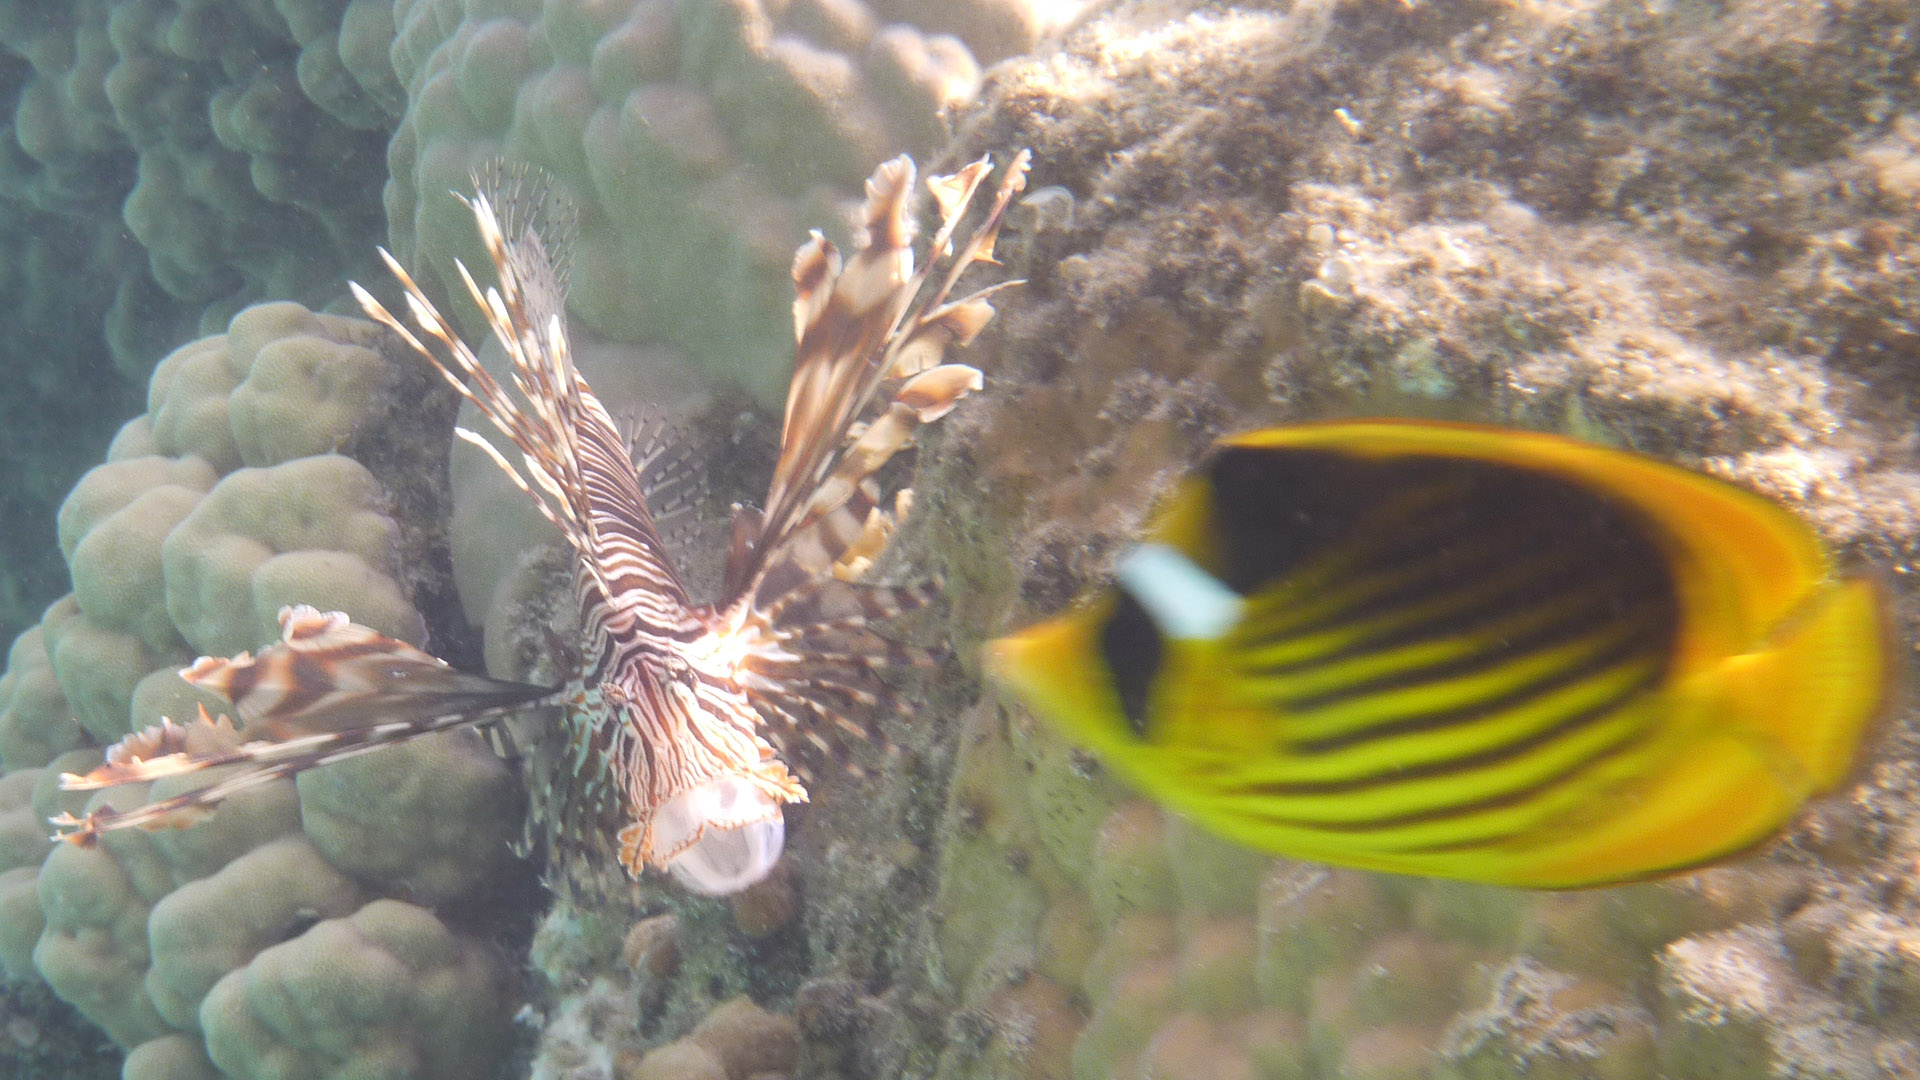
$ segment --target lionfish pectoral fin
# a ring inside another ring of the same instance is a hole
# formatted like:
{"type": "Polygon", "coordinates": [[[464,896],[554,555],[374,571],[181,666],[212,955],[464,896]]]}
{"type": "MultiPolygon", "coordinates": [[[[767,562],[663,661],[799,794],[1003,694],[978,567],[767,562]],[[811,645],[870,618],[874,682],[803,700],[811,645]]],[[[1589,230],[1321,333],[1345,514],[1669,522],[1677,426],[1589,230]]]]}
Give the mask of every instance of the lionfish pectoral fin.
{"type": "Polygon", "coordinates": [[[868,627],[928,602],[935,586],[886,587],[859,584],[878,562],[912,506],[908,491],[886,497],[879,473],[896,455],[914,444],[920,427],[938,421],[985,382],[979,368],[945,359],[974,340],[995,314],[989,297],[1014,282],[1004,282],[949,300],[962,272],[977,262],[993,263],[993,243],[1012,197],[1024,187],[1029,155],[1022,151],[1009,165],[983,222],[958,244],[956,232],[991,169],[984,158],[951,175],[927,180],[941,220],[925,264],[915,269],[908,206],[914,171],[905,158],[884,164],[869,181],[860,244],[847,259],[817,235],[797,253],[793,267],[797,347],[780,453],[762,514],[737,514],[724,602],[743,604],[751,637],[741,676],[755,707],[830,759],[858,772],[848,744],[853,739],[886,753],[896,749],[879,728],[854,719],[903,700],[880,675],[884,670],[934,664],[933,654],[884,639],[868,627]],[[923,289],[944,263],[937,287],[923,289]]]}
{"type": "Polygon", "coordinates": [[[104,765],[83,775],[65,774],[60,778],[62,790],[90,790],[232,766],[237,771],[208,786],[126,811],[101,808],[76,821],[68,814],[54,820],[58,837],[85,844],[102,832],[132,827],[177,827],[192,823],[180,815],[212,810],[219,803],[238,792],[433,733],[496,721],[524,704],[428,714],[405,720],[383,722],[295,737],[284,741],[252,741],[230,750],[200,755],[180,753],[104,765]]]}
{"type": "Polygon", "coordinates": [[[352,621],[347,615],[300,605],[281,609],[282,640],[254,655],[243,653],[230,659],[203,657],[180,673],[183,680],[226,697],[243,723],[242,734],[250,741],[284,742],[326,733],[349,734],[400,724],[425,726],[431,730],[484,722],[554,695],[553,689],[466,673],[415,647],[352,621]]]}
{"type": "Polygon", "coordinates": [[[891,640],[871,627],[926,605],[939,591],[934,582],[895,587],[856,585],[830,579],[783,599],[777,648],[749,656],[742,671],[750,694],[763,711],[823,758],[858,776],[865,773],[859,758],[894,754],[899,749],[877,724],[856,719],[886,712],[905,717],[915,707],[911,697],[897,693],[884,673],[935,667],[943,660],[939,651],[891,640]]]}
{"type": "Polygon", "coordinates": [[[226,659],[204,657],[180,673],[186,681],[226,696],[244,723],[238,732],[204,712],[184,726],[169,720],[130,735],[108,750],[106,763],[84,775],[62,775],[62,790],[90,790],[232,766],[236,771],[203,788],[126,811],[100,808],[77,820],[65,815],[54,821],[59,835],[83,844],[104,831],[133,827],[172,827],[242,790],[435,732],[490,723],[518,710],[545,705],[553,690],[458,672],[427,653],[350,621],[347,616],[298,605],[281,610],[282,641],[263,650],[226,659]]]}
{"type": "Polygon", "coordinates": [[[127,812],[107,807],[94,809],[81,816],[63,813],[48,819],[54,830],[49,839],[56,842],[62,841],[81,847],[93,847],[104,833],[131,828],[153,831],[188,828],[201,823],[213,813],[211,805],[184,796],[143,805],[127,812]]]}

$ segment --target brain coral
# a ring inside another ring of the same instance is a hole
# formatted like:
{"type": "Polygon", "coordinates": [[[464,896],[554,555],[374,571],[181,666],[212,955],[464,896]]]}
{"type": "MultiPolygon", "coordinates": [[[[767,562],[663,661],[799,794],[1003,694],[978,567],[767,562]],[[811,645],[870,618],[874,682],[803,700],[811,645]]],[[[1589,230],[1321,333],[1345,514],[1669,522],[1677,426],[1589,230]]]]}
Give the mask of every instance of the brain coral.
{"type": "MultiPolygon", "coordinates": [[[[243,309],[223,334],[184,345],[155,367],[147,413],[124,426],[105,462],[84,476],[62,507],[59,526],[75,589],[16,641],[0,689],[0,963],[12,979],[41,981],[132,1052],[127,1077],[347,1075],[475,1077],[495,1055],[504,1000],[500,961],[477,941],[488,925],[437,910],[515,874],[508,841],[518,832],[519,799],[509,770],[474,734],[441,737],[242,793],[193,829],[120,834],[92,848],[47,844],[45,818],[83,808],[85,795],[58,792],[58,773],[89,769],[105,743],[165,716],[188,718],[203,699],[173,672],[196,654],[256,649],[277,637],[276,610],[291,601],[318,602],[417,643],[428,637],[426,609],[445,608],[443,512],[451,396],[365,324],[282,303],[243,309]]],[[[125,806],[209,781],[197,775],[99,792],[93,798],[125,806]]],[[[196,750],[215,751],[238,741],[230,726],[195,729],[196,750]]]]}
{"type": "Polygon", "coordinates": [[[606,4],[574,0],[401,0],[395,6],[394,64],[407,89],[408,109],[392,144],[387,206],[395,252],[428,283],[450,274],[453,255],[473,263],[468,215],[445,192],[468,190],[473,167],[501,153],[548,169],[580,209],[570,308],[597,335],[618,341],[676,345],[716,378],[745,385],[770,400],[783,388],[789,339],[787,267],[806,226],[832,220],[878,161],[902,149],[931,152],[942,138],[940,111],[973,95],[980,66],[1028,47],[1047,26],[1036,5],[988,0],[942,5],[826,0],[764,5],[757,0],[619,0],[606,4]]]}

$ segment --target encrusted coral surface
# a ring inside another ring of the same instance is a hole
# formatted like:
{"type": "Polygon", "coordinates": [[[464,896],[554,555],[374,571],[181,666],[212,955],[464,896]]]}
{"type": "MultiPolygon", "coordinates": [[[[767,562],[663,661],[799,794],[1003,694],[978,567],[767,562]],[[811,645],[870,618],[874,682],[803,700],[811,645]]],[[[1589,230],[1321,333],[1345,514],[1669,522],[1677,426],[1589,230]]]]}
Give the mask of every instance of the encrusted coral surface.
{"type": "MultiPolygon", "coordinates": [[[[1890,359],[1908,339],[1914,194],[1899,187],[1920,91],[1913,8],[1895,3],[1750,3],[1703,9],[1616,4],[1408,5],[1355,1],[1171,12],[1161,5],[1125,5],[1093,21],[1058,54],[999,69],[956,150],[1035,146],[1037,183],[1062,185],[1076,203],[1071,228],[1039,223],[1002,253],[1031,282],[1002,321],[1000,391],[956,418],[918,511],[927,550],[946,555],[956,644],[1058,608],[1101,571],[1160,494],[1218,433],[1290,420],[1377,412],[1471,419],[1566,431],[1688,462],[1772,494],[1805,513],[1840,549],[1888,569],[1900,638],[1911,639],[1917,609],[1903,576],[1920,540],[1920,489],[1910,372],[1890,359]]],[[[1912,1002],[1886,989],[1906,977],[1919,924],[1912,713],[1896,711],[1857,781],[1753,859],[1670,884],[1550,896],[1316,869],[1228,851],[1123,794],[1019,709],[987,702],[966,712],[932,921],[942,963],[926,984],[958,997],[972,1026],[941,1051],[944,1075],[1366,1077],[1920,1075],[1912,1002]]]]}
{"type": "MultiPolygon", "coordinates": [[[[1754,857],[1680,881],[1572,894],[1535,894],[1315,868],[1232,849],[1129,794],[1051,730],[970,681],[979,641],[1061,607],[1100,576],[1155,503],[1222,432],[1293,420],[1375,413],[1481,420],[1571,433],[1693,464],[1776,496],[1807,516],[1838,548],[1885,571],[1901,640],[1911,640],[1919,608],[1905,582],[1920,535],[1915,402],[1908,366],[1915,202],[1908,175],[1920,95],[1914,10],[1896,3],[1734,4],[1709,10],[1624,4],[1450,5],[1334,0],[1270,7],[1121,4],[1093,18],[1057,51],[996,69],[948,160],[1032,145],[1040,194],[998,253],[1026,279],[977,353],[989,386],[923,448],[906,560],[945,575],[947,609],[922,634],[951,643],[959,661],[886,731],[904,749],[864,780],[827,772],[789,836],[796,915],[770,938],[748,936],[741,912],[652,893],[627,942],[644,1039],[670,1037],[739,984],[793,1004],[803,1077],[1364,1078],[1920,1076],[1912,970],[1920,933],[1920,787],[1910,706],[1891,715],[1856,781],[1754,857]]],[[[613,971],[615,933],[548,954],[557,970],[613,971]]]]}

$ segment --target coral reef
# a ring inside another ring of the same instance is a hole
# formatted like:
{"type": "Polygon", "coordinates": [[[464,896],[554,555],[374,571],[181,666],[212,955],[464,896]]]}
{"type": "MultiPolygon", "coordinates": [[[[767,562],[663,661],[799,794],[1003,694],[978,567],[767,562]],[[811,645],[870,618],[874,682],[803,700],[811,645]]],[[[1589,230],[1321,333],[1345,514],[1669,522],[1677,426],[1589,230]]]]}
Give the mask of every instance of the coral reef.
{"type": "Polygon", "coordinates": [[[539,1029],[539,1045],[530,1068],[534,1080],[578,1080],[609,1075],[644,1080],[763,1080],[792,1074],[798,1065],[800,1035],[793,1017],[765,1009],[743,996],[728,997],[708,985],[702,1003],[678,1008],[670,1019],[662,1014],[669,987],[682,975],[679,962],[679,918],[670,914],[646,916],[632,923],[621,940],[617,920],[604,910],[590,912],[561,903],[544,919],[532,945],[534,966],[544,977],[545,1012],[529,1018],[539,1029]],[[677,1038],[662,1040],[662,1030],[685,1032],[677,1038]]]}
{"type": "MultiPolygon", "coordinates": [[[[60,509],[60,536],[76,588],[15,642],[0,701],[0,962],[15,985],[44,986],[130,1050],[125,1076],[142,1079],[390,1070],[417,1077],[483,1076],[502,1057],[511,969],[492,941],[524,915],[515,902],[526,873],[508,854],[520,822],[519,796],[511,772],[475,734],[446,735],[235,796],[193,829],[118,833],[91,847],[47,843],[45,818],[84,807],[86,795],[59,793],[58,774],[90,768],[106,743],[167,716],[185,719],[205,700],[174,673],[197,653],[228,654],[274,640],[279,607],[301,599],[339,608],[388,633],[458,653],[460,622],[447,573],[445,456],[453,397],[369,324],[278,302],[241,310],[225,333],[180,347],[154,369],[147,413],[124,425],[105,463],[86,474],[60,509]]],[[[94,797],[123,807],[209,781],[203,775],[110,789],[94,797]]],[[[195,729],[199,753],[232,747],[232,727],[195,729]]]]}
{"type": "Polygon", "coordinates": [[[409,102],[393,144],[387,202],[394,251],[431,287],[450,276],[453,256],[474,263],[469,217],[445,192],[467,189],[473,168],[499,153],[546,168],[580,210],[569,309],[603,340],[675,346],[713,381],[746,386],[770,404],[783,388],[790,342],[787,270],[808,226],[834,220],[875,164],[903,149],[926,153],[942,141],[941,111],[973,97],[981,65],[1022,51],[1072,9],[993,0],[944,5],[846,0],[761,3],[756,0],[636,0],[586,5],[575,0],[525,0],[504,4],[459,0],[404,0],[394,5],[394,61],[409,102]]]}
{"type": "MultiPolygon", "coordinates": [[[[582,209],[574,275],[585,371],[618,411],[648,398],[695,417],[720,504],[751,491],[770,449],[715,380],[767,399],[787,355],[786,266],[801,225],[827,220],[878,155],[943,143],[942,110],[960,122],[948,161],[1033,146],[1036,189],[998,254],[1026,282],[976,349],[988,386],[925,442],[902,557],[948,583],[915,632],[957,656],[935,679],[902,686],[913,715],[880,722],[897,752],[860,761],[862,776],[813,761],[812,804],[792,811],[784,871],[727,903],[651,881],[556,898],[531,941],[532,987],[510,985],[516,803],[510,770],[473,739],[429,741],[257,790],[195,828],[48,852],[43,819],[80,806],[55,781],[98,760],[100,744],[198,701],[169,671],[194,654],[260,646],[280,602],[313,601],[456,655],[510,676],[550,672],[574,606],[541,525],[477,454],[452,458],[454,497],[439,487],[451,406],[359,324],[283,304],[251,309],[153,369],[146,412],[65,499],[57,523],[74,590],[14,641],[0,695],[0,1065],[83,1069],[46,998],[54,993],[129,1049],[128,1079],[273,1075],[284,1061],[423,1077],[481,1075],[501,1051],[520,1000],[532,1075],[544,1078],[1106,1078],[1920,1077],[1920,744],[1910,710],[1895,714],[1856,784],[1751,858],[1674,882],[1551,896],[1322,869],[1237,850],[1161,812],[974,678],[978,642],[1071,602],[1219,433],[1359,412],[1464,418],[1570,432],[1697,465],[1783,499],[1850,555],[1885,565],[1899,634],[1913,638],[1920,501],[1913,347],[1920,310],[1920,24],[1898,0],[1738,0],[1725,4],[1126,0],[1094,10],[1045,55],[1013,59],[1072,6],[479,0],[217,5],[151,0],[0,18],[17,117],[6,165],[23,270],[93,261],[68,298],[117,328],[222,320],[259,289],[330,288],[365,257],[366,183],[344,204],[298,197],[303,154],[342,156],[399,118],[385,197],[397,251],[431,283],[465,247],[448,189],[497,152],[543,165],[582,209]],[[669,346],[692,364],[656,375],[586,337],[669,346]],[[231,231],[213,218],[245,210],[289,219],[281,236],[231,231]],[[312,147],[287,147],[281,119],[324,115],[312,147]],[[113,93],[138,98],[152,124],[129,142],[113,93]]],[[[49,478],[16,497],[54,499],[68,484],[49,478]]]]}
{"type": "Polygon", "coordinates": [[[377,190],[385,176],[384,148],[403,101],[385,54],[392,27],[380,0],[214,3],[197,0],[83,0],[55,5],[15,0],[0,5],[0,96],[11,122],[0,136],[0,230],[10,253],[0,280],[6,310],[0,347],[12,360],[0,437],[0,461],[15,480],[4,492],[0,631],[15,633],[63,587],[48,541],[53,507],[88,463],[98,460],[116,425],[138,409],[138,393],[158,357],[187,336],[218,331],[244,305],[268,298],[324,304],[339,294],[341,277],[363,272],[384,229],[377,190]]]}
{"type": "MultiPolygon", "coordinates": [[[[945,571],[952,603],[945,635],[964,658],[982,637],[1059,607],[1100,575],[1161,494],[1219,433],[1296,419],[1380,412],[1489,421],[1572,432],[1693,463],[1786,500],[1852,555],[1906,572],[1920,539],[1914,396],[1890,358],[1906,342],[1912,196],[1900,189],[1919,92],[1912,9],[1895,3],[1733,4],[1708,12],[1624,5],[1418,5],[1332,0],[1271,8],[1125,4],[1101,11],[1052,55],[998,68],[952,153],[1033,145],[1036,184],[1056,185],[1001,256],[1030,282],[1006,311],[986,397],[925,451],[912,541],[945,571]]],[[[1130,797],[1024,713],[989,696],[953,720],[958,740],[926,921],[907,925],[846,1008],[868,1060],[902,1037],[939,1050],[934,1075],[1119,1077],[1920,1076],[1912,1002],[1899,991],[1915,928],[1916,784],[1912,714],[1896,714],[1854,789],[1816,809],[1762,855],[1670,884],[1544,896],[1314,868],[1229,849],[1130,797]],[[915,1020],[917,996],[958,1006],[945,1032],[915,1020]]],[[[865,817],[824,795],[808,828],[859,835],[865,817]]],[[[810,909],[842,879],[797,860],[810,909]]],[[[1912,637],[1916,599],[1897,588],[1898,633],[1912,637]]]]}

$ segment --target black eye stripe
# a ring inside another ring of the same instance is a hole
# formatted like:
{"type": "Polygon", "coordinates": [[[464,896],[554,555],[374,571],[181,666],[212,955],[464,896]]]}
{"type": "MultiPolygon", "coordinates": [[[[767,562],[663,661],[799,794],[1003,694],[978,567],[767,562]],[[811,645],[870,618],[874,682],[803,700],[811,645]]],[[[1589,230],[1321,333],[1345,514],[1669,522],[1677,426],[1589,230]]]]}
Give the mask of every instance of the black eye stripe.
{"type": "Polygon", "coordinates": [[[1122,589],[1118,594],[1113,612],[1100,631],[1100,649],[1102,658],[1110,674],[1129,728],[1138,738],[1145,739],[1150,735],[1147,711],[1151,686],[1158,675],[1164,656],[1164,645],[1160,631],[1146,611],[1131,595],[1122,589]]]}

